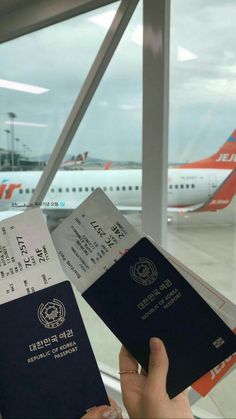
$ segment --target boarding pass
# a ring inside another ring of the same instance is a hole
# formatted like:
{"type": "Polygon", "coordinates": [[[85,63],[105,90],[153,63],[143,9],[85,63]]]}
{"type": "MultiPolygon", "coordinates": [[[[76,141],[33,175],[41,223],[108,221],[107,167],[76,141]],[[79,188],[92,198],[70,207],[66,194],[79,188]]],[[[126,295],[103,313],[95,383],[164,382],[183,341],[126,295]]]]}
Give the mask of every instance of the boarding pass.
{"type": "Polygon", "coordinates": [[[72,281],[79,291],[82,293],[87,289],[141,238],[140,234],[134,229],[117,209],[100,188],[97,188],[82,204],[53,231],[52,238],[64,270],[66,274],[72,281]]]}
{"type": "Polygon", "coordinates": [[[10,301],[59,282],[65,280],[65,275],[60,265],[56,251],[54,247],[43,215],[41,209],[33,209],[7,219],[0,223],[0,304],[10,301]]]}

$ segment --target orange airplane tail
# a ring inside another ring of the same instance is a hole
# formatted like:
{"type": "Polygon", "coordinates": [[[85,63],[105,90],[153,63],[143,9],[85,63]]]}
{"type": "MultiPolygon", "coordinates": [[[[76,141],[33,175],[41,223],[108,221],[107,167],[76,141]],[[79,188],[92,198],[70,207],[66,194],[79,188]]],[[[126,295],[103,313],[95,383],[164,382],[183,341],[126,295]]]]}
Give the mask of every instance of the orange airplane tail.
{"type": "Polygon", "coordinates": [[[232,170],[236,168],[236,130],[235,130],[219,150],[214,154],[207,158],[192,163],[186,164],[179,166],[179,168],[193,168],[226,169],[232,169],[232,170]]]}
{"type": "Polygon", "coordinates": [[[198,212],[213,211],[220,210],[228,206],[236,193],[236,169],[234,169],[220,186],[212,197],[201,207],[197,209],[198,212]]]}

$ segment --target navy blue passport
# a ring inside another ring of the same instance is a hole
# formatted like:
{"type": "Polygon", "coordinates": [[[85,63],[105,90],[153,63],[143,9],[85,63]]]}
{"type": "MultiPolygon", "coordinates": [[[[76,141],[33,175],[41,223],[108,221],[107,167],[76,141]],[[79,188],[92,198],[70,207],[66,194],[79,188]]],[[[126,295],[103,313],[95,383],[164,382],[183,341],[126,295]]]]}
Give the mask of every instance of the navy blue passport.
{"type": "Polygon", "coordinates": [[[61,418],[65,419],[80,418],[89,407],[109,403],[106,393],[88,338],[70,282],[66,281],[32,294],[7,303],[0,306],[0,400],[0,408],[3,418],[10,418],[31,419],[35,418],[46,419],[52,418],[57,419],[61,418]]]}
{"type": "Polygon", "coordinates": [[[164,257],[147,238],[143,238],[133,247],[102,276],[90,287],[82,295],[111,330],[133,355],[144,369],[148,371],[149,349],[149,338],[155,336],[161,338],[165,343],[170,363],[167,381],[167,390],[171,398],[177,395],[222,361],[236,351],[236,337],[233,333],[201,297],[164,257]]]}

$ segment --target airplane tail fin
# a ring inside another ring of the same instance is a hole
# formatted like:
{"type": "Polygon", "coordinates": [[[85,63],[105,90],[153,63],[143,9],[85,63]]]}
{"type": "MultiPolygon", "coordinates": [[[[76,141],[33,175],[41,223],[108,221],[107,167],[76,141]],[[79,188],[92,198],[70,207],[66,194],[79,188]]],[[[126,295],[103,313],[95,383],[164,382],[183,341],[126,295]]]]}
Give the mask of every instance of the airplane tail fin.
{"type": "Polygon", "coordinates": [[[192,163],[186,164],[179,166],[179,168],[204,168],[215,169],[213,168],[220,169],[230,169],[232,170],[236,168],[236,129],[233,132],[220,149],[214,154],[205,159],[197,161],[192,163]]]}
{"type": "Polygon", "coordinates": [[[88,151],[87,151],[83,153],[78,155],[76,158],[77,161],[81,161],[82,162],[86,160],[88,156],[88,151]]]}
{"type": "Polygon", "coordinates": [[[219,187],[216,191],[214,195],[205,203],[200,208],[196,209],[196,211],[201,212],[210,211],[214,211],[222,209],[228,206],[236,193],[236,169],[234,169],[228,176],[225,180],[219,187]]]}
{"type": "Polygon", "coordinates": [[[104,167],[104,170],[110,170],[112,163],[111,162],[107,162],[104,167]]]}

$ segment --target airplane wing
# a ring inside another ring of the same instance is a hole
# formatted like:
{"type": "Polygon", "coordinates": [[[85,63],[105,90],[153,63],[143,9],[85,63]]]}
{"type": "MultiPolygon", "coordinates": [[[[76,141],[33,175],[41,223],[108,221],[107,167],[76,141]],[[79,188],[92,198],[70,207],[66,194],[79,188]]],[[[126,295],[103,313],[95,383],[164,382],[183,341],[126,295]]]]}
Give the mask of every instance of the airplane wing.
{"type": "Polygon", "coordinates": [[[183,213],[194,212],[215,211],[223,209],[229,205],[233,198],[236,193],[236,169],[234,169],[222,183],[215,192],[213,196],[209,198],[206,202],[198,204],[193,206],[173,208],[168,208],[168,212],[174,212],[183,213]]]}

